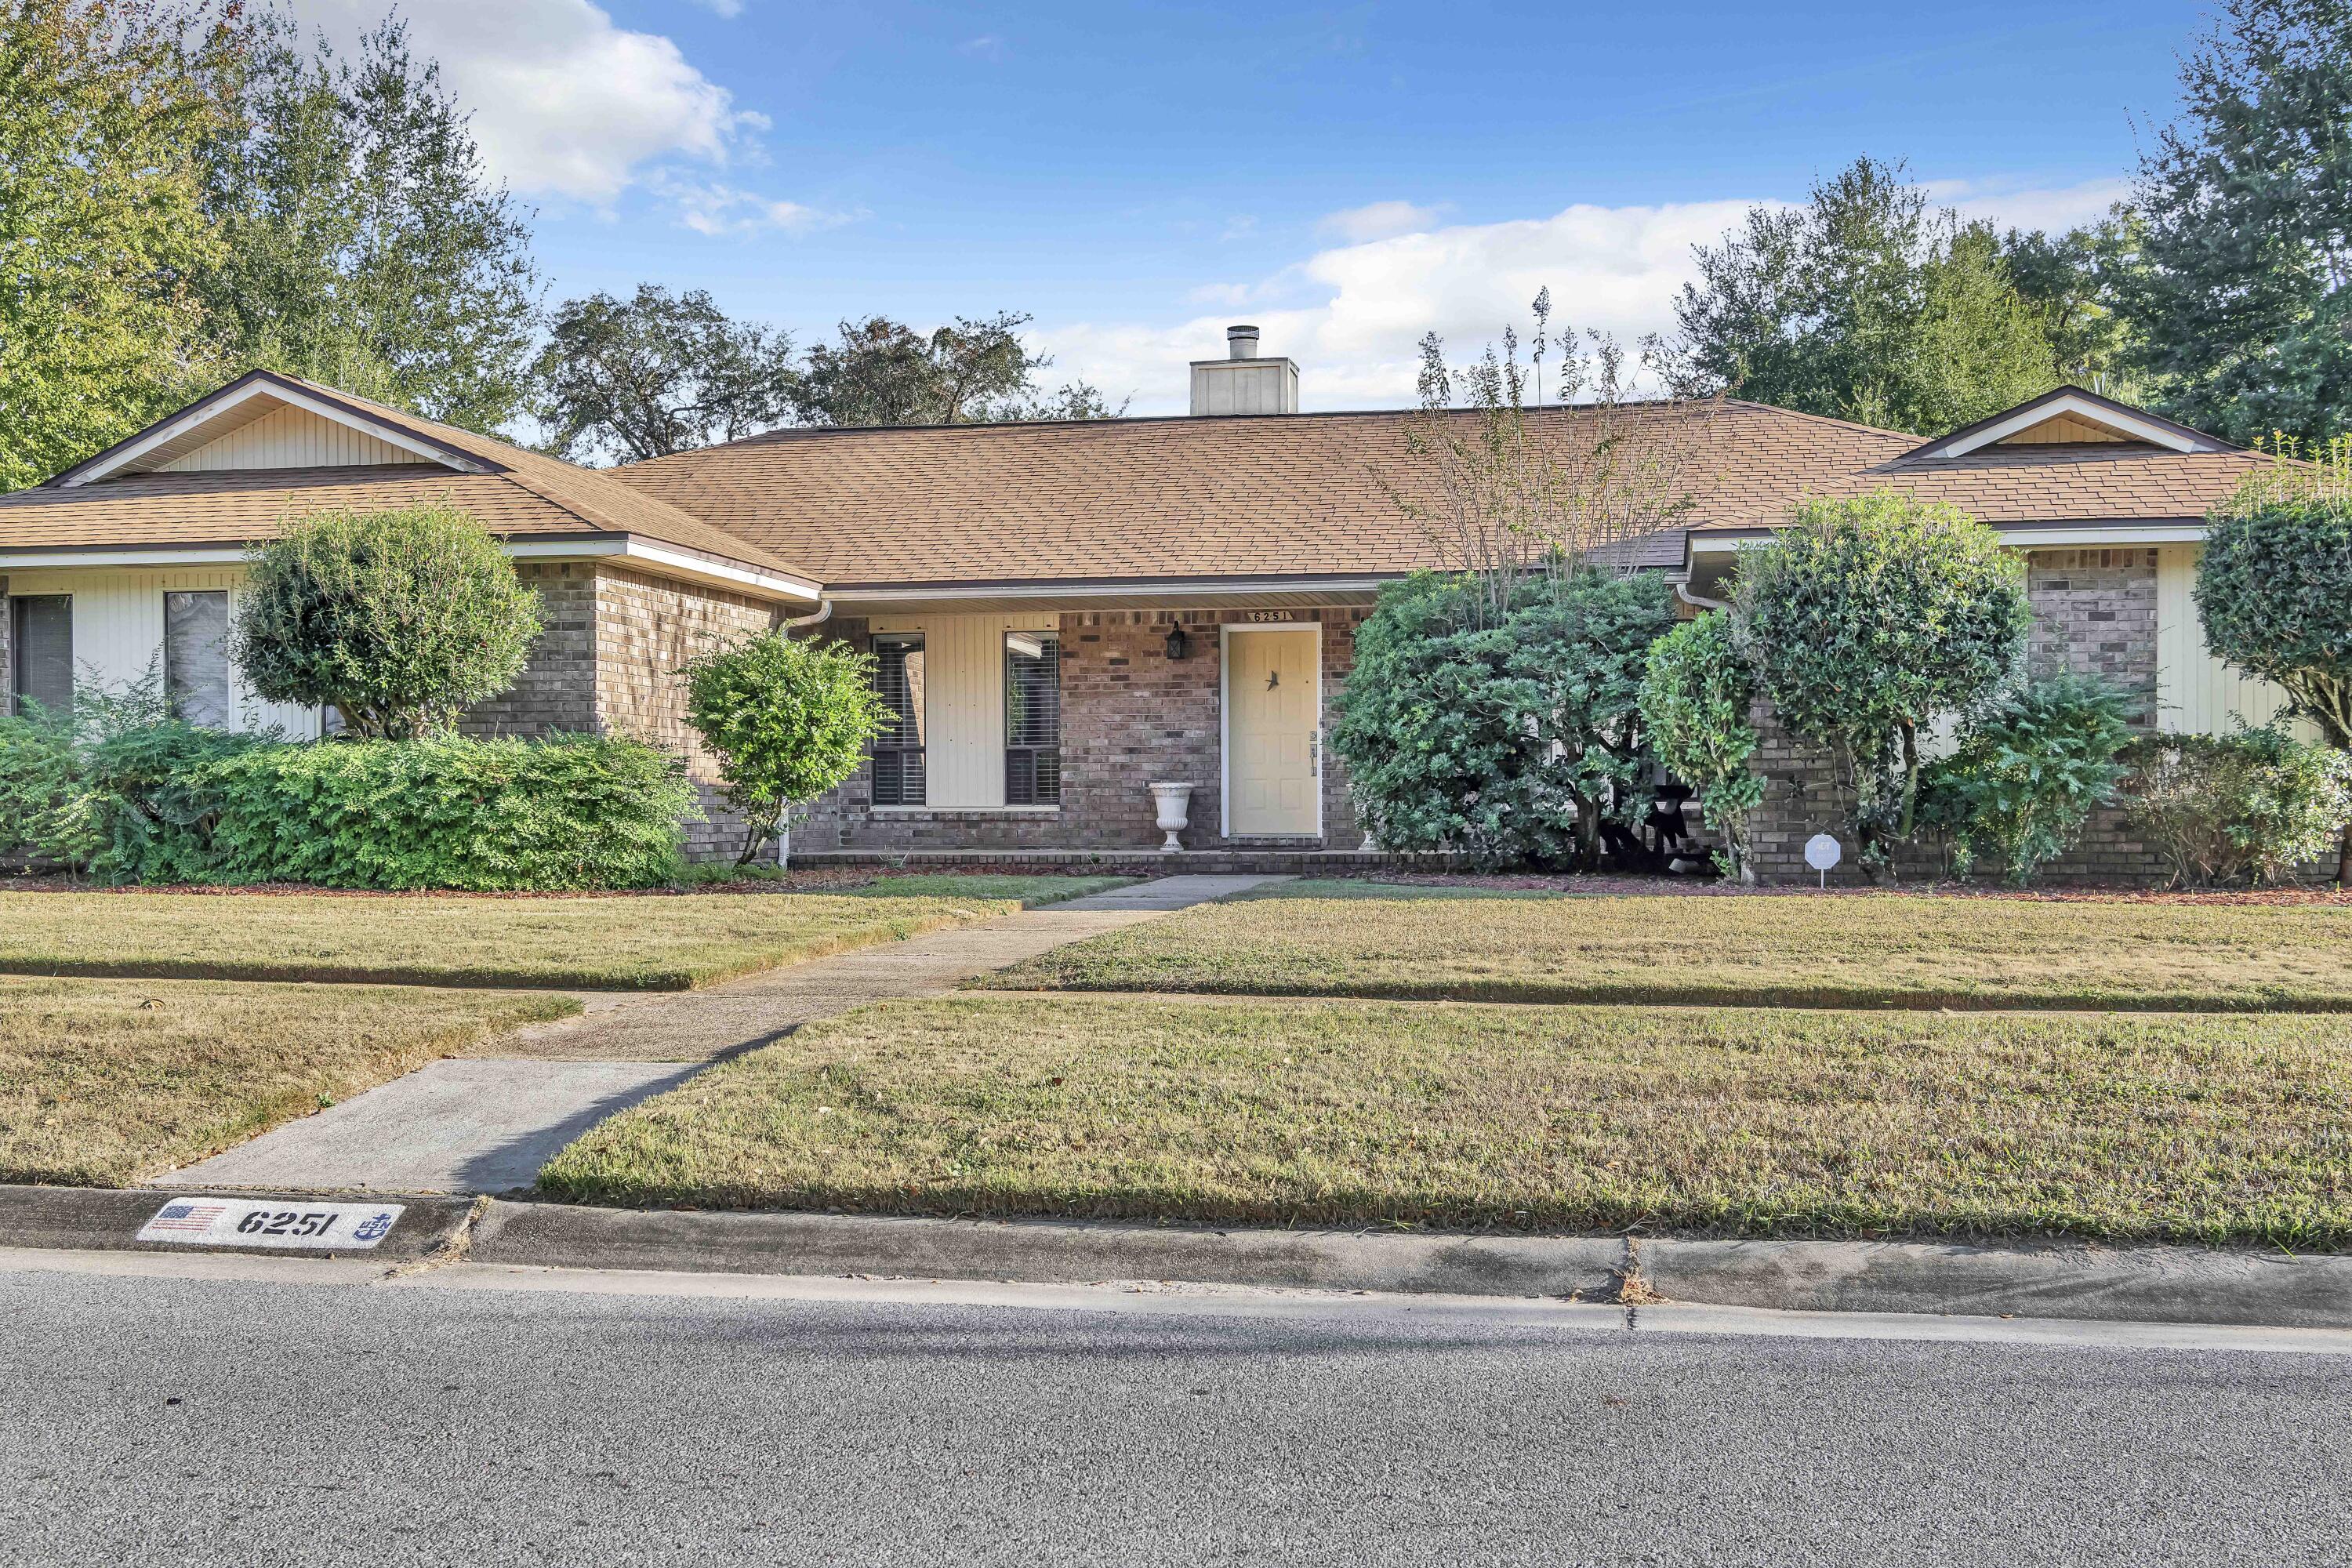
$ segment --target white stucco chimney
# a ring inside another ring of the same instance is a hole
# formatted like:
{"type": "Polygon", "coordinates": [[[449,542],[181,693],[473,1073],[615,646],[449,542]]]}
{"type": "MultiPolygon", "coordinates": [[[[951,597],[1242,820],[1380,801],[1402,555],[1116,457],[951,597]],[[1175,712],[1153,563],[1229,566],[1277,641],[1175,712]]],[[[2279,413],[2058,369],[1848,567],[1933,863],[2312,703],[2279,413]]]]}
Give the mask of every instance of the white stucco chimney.
{"type": "Polygon", "coordinates": [[[1298,411],[1298,368],[1288,357],[1259,358],[1259,329],[1254,325],[1235,324],[1227,329],[1228,355],[1223,359],[1194,361],[1191,364],[1191,413],[1195,416],[1289,415],[1298,411]]]}

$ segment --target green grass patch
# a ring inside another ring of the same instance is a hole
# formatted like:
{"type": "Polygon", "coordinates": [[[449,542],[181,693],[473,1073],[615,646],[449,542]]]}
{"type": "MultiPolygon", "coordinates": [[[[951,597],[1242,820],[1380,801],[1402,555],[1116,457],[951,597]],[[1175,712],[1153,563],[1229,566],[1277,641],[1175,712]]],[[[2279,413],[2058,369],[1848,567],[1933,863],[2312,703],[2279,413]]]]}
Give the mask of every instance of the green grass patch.
{"type": "Polygon", "coordinates": [[[1738,1236],[2065,1236],[2343,1247],[2352,1243],[2352,1024],[2343,1019],[1683,1010],[971,995],[877,1005],[800,1031],[602,1123],[562,1152],[539,1177],[549,1195],[606,1204],[1574,1231],[1631,1227],[1738,1236]]]}
{"type": "Polygon", "coordinates": [[[2338,905],[2249,906],[1864,895],[1824,897],[1461,896],[1439,889],[1299,882],[1052,951],[974,984],[996,988],[1209,993],[1513,1002],[1853,1007],[2352,1011],[2352,909],[2338,905]]]}
{"type": "Polygon", "coordinates": [[[660,990],[688,989],[774,966],[982,920],[1121,884],[1124,878],[923,877],[888,878],[846,890],[548,898],[167,893],[0,893],[0,972],[59,975],[660,990]]]}
{"type": "Polygon", "coordinates": [[[117,1186],[189,1163],[508,1029],[578,1012],[572,998],[523,993],[212,982],[0,979],[0,1182],[117,1186]]]}

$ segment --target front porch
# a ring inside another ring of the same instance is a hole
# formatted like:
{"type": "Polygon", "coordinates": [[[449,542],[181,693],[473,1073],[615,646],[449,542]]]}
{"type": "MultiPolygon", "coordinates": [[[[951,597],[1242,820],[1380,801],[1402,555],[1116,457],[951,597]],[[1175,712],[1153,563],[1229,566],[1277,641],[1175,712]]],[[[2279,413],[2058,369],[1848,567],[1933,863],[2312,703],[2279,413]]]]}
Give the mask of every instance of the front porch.
{"type": "Polygon", "coordinates": [[[1332,700],[1352,663],[1354,628],[1370,611],[1369,589],[1348,594],[1234,594],[1223,603],[1117,608],[996,603],[981,611],[956,605],[846,603],[824,631],[875,655],[883,698],[905,717],[853,780],[816,805],[794,832],[794,858],[807,864],[1130,866],[1149,870],[1334,871],[1390,865],[1381,854],[1364,855],[1342,766],[1327,747],[1332,700]],[[1192,786],[1181,853],[1163,857],[1152,784],[1192,786]]]}

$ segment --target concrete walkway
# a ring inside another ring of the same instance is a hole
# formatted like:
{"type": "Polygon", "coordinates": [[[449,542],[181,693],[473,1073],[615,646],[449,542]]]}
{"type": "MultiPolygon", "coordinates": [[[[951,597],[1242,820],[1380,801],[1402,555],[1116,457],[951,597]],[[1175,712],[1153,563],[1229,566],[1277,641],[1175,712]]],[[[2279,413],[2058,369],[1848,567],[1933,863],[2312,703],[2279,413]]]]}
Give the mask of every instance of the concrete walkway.
{"type": "Polygon", "coordinates": [[[699,991],[622,999],[600,993],[582,1017],[527,1028],[481,1044],[475,1058],[438,1061],[362,1095],[159,1179],[162,1185],[402,1192],[499,1193],[528,1185],[549,1158],[595,1122],[682,1083],[712,1060],[776,1040],[802,1025],[874,1001],[943,994],[974,977],[1055,948],[1282,879],[1269,876],[1173,876],[971,925],[775,969],[699,991]]]}

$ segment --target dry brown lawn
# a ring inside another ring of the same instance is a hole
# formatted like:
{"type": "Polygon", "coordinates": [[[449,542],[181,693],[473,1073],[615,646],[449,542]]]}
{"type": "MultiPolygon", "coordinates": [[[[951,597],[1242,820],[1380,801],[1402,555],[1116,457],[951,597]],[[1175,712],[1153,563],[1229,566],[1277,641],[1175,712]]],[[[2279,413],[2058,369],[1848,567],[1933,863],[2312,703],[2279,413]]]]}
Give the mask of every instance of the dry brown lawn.
{"type": "Polygon", "coordinates": [[[994,917],[1122,882],[1107,877],[940,877],[887,878],[849,891],[533,898],[272,894],[0,892],[0,973],[668,991],[703,985],[758,970],[994,917]]]}
{"type": "Polygon", "coordinates": [[[1834,1012],[969,995],[877,1005],[800,1031],[600,1124],[559,1155],[540,1178],[549,1194],[595,1203],[1559,1230],[1651,1227],[1735,1235],[2042,1235],[2352,1246],[2352,1019],[1834,1012]]]}
{"type": "Polygon", "coordinates": [[[1499,896],[1367,884],[1297,882],[1056,950],[979,983],[1000,988],[1213,993],[1564,1003],[2288,1011],[2352,1011],[2352,908],[2343,904],[2230,905],[1876,895],[1745,898],[1499,896]]]}
{"type": "Polygon", "coordinates": [[[518,992],[176,981],[0,979],[0,1181],[119,1186],[197,1159],[383,1082],[500,1030],[578,1011],[572,998],[518,992]]]}

